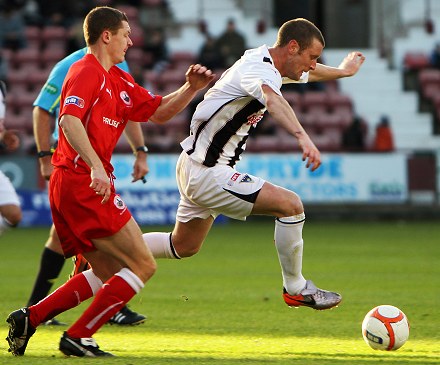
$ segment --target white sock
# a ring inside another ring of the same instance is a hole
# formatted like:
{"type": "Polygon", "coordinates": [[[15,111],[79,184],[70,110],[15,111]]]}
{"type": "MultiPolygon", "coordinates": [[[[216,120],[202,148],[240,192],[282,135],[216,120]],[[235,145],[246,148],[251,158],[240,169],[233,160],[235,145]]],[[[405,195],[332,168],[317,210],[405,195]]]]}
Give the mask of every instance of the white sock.
{"type": "Polygon", "coordinates": [[[1,233],[5,231],[8,227],[5,222],[3,217],[1,215],[0,218],[0,236],[1,234],[1,233]]]}
{"type": "Polygon", "coordinates": [[[11,227],[12,226],[8,220],[2,216],[0,214],[0,234],[11,227]]]}
{"type": "Polygon", "coordinates": [[[128,268],[122,268],[119,272],[115,274],[115,275],[120,277],[127,282],[128,285],[137,293],[139,293],[144,286],[144,284],[140,278],[128,268]]]}
{"type": "Polygon", "coordinates": [[[144,233],[143,236],[144,241],[149,248],[152,253],[154,258],[180,259],[180,257],[175,250],[171,240],[171,233],[167,232],[150,232],[148,233],[144,233]]]}
{"type": "Polygon", "coordinates": [[[90,269],[83,272],[82,273],[85,277],[90,286],[93,293],[94,296],[101,287],[102,287],[103,283],[94,273],[92,269],[90,269]]]}
{"type": "Polygon", "coordinates": [[[301,290],[305,287],[306,281],[302,274],[303,243],[302,232],[306,214],[302,213],[291,217],[276,218],[275,227],[274,239],[282,271],[283,285],[289,294],[294,295],[299,294],[301,290]]]}

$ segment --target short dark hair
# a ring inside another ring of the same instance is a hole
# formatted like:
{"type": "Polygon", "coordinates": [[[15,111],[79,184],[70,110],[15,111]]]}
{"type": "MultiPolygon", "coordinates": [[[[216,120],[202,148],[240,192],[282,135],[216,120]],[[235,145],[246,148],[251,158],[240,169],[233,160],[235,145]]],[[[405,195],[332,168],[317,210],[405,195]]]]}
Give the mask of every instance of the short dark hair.
{"type": "Polygon", "coordinates": [[[300,51],[309,48],[315,38],[324,46],[325,46],[324,38],[320,30],[311,22],[303,18],[296,18],[298,19],[293,19],[286,22],[281,26],[278,32],[277,40],[275,46],[283,47],[287,45],[291,40],[296,40],[300,47],[300,51]]]}
{"type": "Polygon", "coordinates": [[[101,7],[96,7],[89,12],[85,18],[83,26],[84,35],[86,43],[89,46],[95,44],[104,30],[109,30],[112,34],[116,34],[116,33],[122,26],[122,21],[128,21],[127,15],[123,12],[114,8],[106,6],[99,6],[101,7]]]}

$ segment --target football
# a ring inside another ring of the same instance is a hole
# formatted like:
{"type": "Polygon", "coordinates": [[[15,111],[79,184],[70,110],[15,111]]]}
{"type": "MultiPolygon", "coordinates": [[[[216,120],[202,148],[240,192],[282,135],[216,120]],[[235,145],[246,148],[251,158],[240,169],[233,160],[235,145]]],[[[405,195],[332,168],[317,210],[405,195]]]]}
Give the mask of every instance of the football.
{"type": "Polygon", "coordinates": [[[399,308],[389,305],[381,305],[374,308],[367,313],[362,323],[362,334],[365,341],[372,349],[379,350],[390,351],[399,349],[408,340],[410,327],[406,316],[399,308]]]}

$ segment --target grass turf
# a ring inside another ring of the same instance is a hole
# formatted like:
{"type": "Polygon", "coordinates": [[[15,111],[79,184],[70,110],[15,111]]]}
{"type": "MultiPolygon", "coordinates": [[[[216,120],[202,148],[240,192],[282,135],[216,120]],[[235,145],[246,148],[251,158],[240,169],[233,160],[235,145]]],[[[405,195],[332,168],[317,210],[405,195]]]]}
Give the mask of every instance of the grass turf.
{"type": "MultiPolygon", "coordinates": [[[[438,224],[434,222],[327,222],[308,220],[304,229],[305,244],[303,273],[320,287],[341,292],[344,299],[338,308],[328,311],[315,311],[307,308],[291,309],[284,304],[281,297],[281,277],[273,241],[273,222],[269,219],[255,219],[245,223],[238,222],[214,227],[200,253],[192,258],[179,261],[159,260],[157,273],[141,293],[132,300],[129,307],[148,316],[147,323],[136,327],[105,326],[94,336],[102,349],[118,356],[104,361],[114,364],[315,364],[373,365],[378,364],[440,364],[439,306],[440,302],[440,247],[438,243],[438,224]],[[411,324],[410,340],[397,352],[381,352],[370,349],[363,341],[360,328],[363,317],[371,308],[380,304],[393,304],[405,312],[411,324]]],[[[38,267],[40,254],[48,233],[47,228],[10,230],[0,237],[1,266],[0,330],[6,337],[7,327],[4,320],[9,312],[23,305],[29,296],[38,267]]],[[[15,358],[8,354],[6,341],[0,341],[0,364],[48,364],[69,363],[79,359],[65,359],[57,349],[59,338],[65,328],[41,326],[30,342],[25,357],[15,358]]],[[[59,320],[72,323],[85,307],[86,303],[59,316],[59,320]]],[[[55,285],[60,285],[67,277],[72,265],[68,261],[55,285]]],[[[166,230],[170,227],[145,227],[144,230],[166,230]]],[[[100,364],[103,359],[87,360],[100,364]]]]}

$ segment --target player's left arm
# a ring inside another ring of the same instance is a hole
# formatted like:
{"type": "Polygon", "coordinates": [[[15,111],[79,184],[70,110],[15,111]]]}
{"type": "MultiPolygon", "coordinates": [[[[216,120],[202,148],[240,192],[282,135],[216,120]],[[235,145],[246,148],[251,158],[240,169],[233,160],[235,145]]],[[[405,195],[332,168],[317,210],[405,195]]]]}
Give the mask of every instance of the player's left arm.
{"type": "Polygon", "coordinates": [[[326,65],[319,63],[316,64],[315,70],[309,71],[309,82],[317,82],[333,80],[346,77],[350,77],[356,74],[359,70],[365,60],[365,56],[360,52],[351,52],[345,57],[338,67],[334,67],[326,65]]]}
{"type": "Polygon", "coordinates": [[[213,80],[215,75],[209,69],[199,64],[191,65],[185,75],[186,77],[186,82],[179,89],[172,93],[163,97],[160,105],[149,119],[152,121],[161,124],[165,123],[185,108],[193,99],[197,95],[198,91],[205,88],[213,80]]]}
{"type": "Polygon", "coordinates": [[[149,172],[149,168],[147,160],[148,154],[142,150],[137,149],[146,145],[145,144],[141,123],[136,122],[128,121],[124,133],[129,143],[136,158],[133,166],[133,170],[132,174],[133,178],[132,182],[135,182],[144,178],[149,172]]]}

